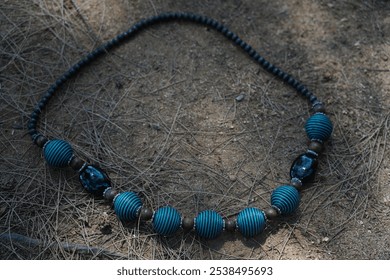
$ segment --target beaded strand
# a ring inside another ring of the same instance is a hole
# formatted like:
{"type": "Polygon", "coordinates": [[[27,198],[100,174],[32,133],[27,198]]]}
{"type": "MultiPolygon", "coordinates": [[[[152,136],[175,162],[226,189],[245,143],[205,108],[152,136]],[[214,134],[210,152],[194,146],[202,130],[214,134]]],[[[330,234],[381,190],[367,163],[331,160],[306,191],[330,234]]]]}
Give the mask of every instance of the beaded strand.
{"type": "Polygon", "coordinates": [[[194,230],[201,238],[213,239],[219,236],[224,230],[230,232],[238,231],[244,236],[250,238],[260,234],[266,226],[267,220],[271,220],[281,215],[287,215],[295,212],[299,205],[300,197],[299,192],[305,184],[313,179],[318,163],[318,158],[323,149],[324,143],[332,134],[333,126],[329,118],[325,113],[325,108],[323,104],[307,87],[287,73],[270,63],[248,44],[237,35],[216,20],[202,15],[180,12],[174,13],[165,13],[140,20],[130,28],[94,50],[72,66],[52,84],[36,105],[30,116],[28,124],[28,130],[34,144],[42,148],[44,157],[48,165],[52,167],[62,167],[71,166],[79,175],[79,180],[82,186],[89,192],[98,197],[102,197],[112,205],[119,220],[123,222],[139,220],[146,221],[151,220],[154,231],[163,236],[172,235],[181,228],[185,231],[194,230]],[[271,194],[270,207],[264,210],[252,207],[246,208],[240,211],[235,219],[224,219],[221,214],[213,210],[205,210],[197,214],[196,218],[182,217],[178,210],[171,206],[164,206],[155,210],[145,207],[137,193],[131,191],[127,192],[120,192],[113,187],[107,173],[102,169],[75,156],[72,147],[68,142],[58,139],[48,139],[37,130],[37,125],[40,115],[50,100],[61,86],[83,68],[118,45],[132,38],[139,32],[153,25],[172,21],[184,21],[205,25],[219,32],[239,47],[264,69],[292,87],[310,102],[314,113],[307,121],[305,125],[305,130],[310,142],[307,151],[296,158],[290,169],[290,180],[289,184],[276,187],[271,194]]]}

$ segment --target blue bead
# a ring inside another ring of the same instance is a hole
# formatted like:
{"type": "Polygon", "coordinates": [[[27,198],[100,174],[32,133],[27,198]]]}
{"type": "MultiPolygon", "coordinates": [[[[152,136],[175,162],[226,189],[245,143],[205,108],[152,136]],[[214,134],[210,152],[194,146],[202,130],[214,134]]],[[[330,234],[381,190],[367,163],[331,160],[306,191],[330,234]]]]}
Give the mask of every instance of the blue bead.
{"type": "Polygon", "coordinates": [[[318,163],[317,159],[314,154],[308,153],[304,153],[306,154],[299,155],[294,161],[291,167],[290,172],[290,177],[299,179],[302,183],[305,183],[313,179],[318,163]]]}
{"type": "Polygon", "coordinates": [[[195,219],[195,227],[197,234],[201,237],[209,239],[213,239],[220,235],[223,230],[223,218],[217,212],[210,210],[206,210],[204,211],[199,213],[197,217],[195,219]]]}
{"type": "Polygon", "coordinates": [[[155,231],[161,235],[165,236],[170,235],[171,235],[176,232],[179,228],[181,223],[181,216],[179,212],[174,208],[170,206],[166,206],[158,209],[155,213],[153,219],[153,226],[155,231]]]}
{"type": "Polygon", "coordinates": [[[125,193],[120,193],[114,200],[114,209],[116,214],[120,220],[124,222],[128,221],[132,221],[136,219],[137,218],[137,214],[142,205],[142,203],[140,199],[136,193],[132,192],[123,192],[125,193]]]}
{"type": "Polygon", "coordinates": [[[107,174],[101,169],[95,166],[91,165],[89,165],[82,170],[79,175],[79,179],[83,187],[88,191],[96,195],[102,195],[105,189],[111,187],[111,183],[109,178],[107,174]]]}
{"type": "Polygon", "coordinates": [[[73,151],[71,145],[67,142],[63,140],[53,139],[55,140],[51,140],[45,144],[43,153],[46,160],[49,165],[53,167],[63,167],[67,166],[73,155],[73,151]]]}
{"type": "Polygon", "coordinates": [[[288,186],[287,185],[283,186],[280,186],[274,190],[271,196],[271,205],[276,207],[276,208],[280,210],[281,214],[288,214],[292,213],[297,209],[299,205],[300,197],[298,192],[297,189],[292,186],[288,186]]]}
{"type": "Polygon", "coordinates": [[[264,230],[266,223],[266,219],[264,213],[260,210],[256,208],[246,208],[239,213],[237,217],[237,225],[238,229],[242,234],[244,236],[248,238],[254,237],[254,236],[259,234],[264,230]]]}
{"type": "Polygon", "coordinates": [[[307,120],[307,121],[305,125],[305,129],[308,136],[310,140],[315,140],[326,141],[331,135],[333,130],[333,126],[328,116],[322,113],[317,113],[313,115],[307,120]]]}

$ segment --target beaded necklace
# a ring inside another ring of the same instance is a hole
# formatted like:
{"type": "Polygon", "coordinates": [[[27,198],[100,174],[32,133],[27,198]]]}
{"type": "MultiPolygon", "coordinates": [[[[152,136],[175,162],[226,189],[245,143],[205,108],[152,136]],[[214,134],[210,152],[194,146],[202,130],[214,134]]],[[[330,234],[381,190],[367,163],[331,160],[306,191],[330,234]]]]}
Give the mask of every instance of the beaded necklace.
{"type": "Polygon", "coordinates": [[[84,189],[98,197],[102,197],[108,202],[112,204],[115,212],[120,221],[125,222],[140,220],[144,221],[151,220],[154,231],[163,236],[172,235],[181,228],[185,231],[194,230],[201,238],[212,239],[218,237],[224,230],[230,232],[239,231],[243,236],[248,238],[256,236],[264,230],[268,219],[274,219],[281,215],[287,215],[293,213],[298,207],[300,199],[300,191],[305,183],[309,182],[313,177],[317,167],[319,155],[323,149],[324,142],[331,136],[333,125],[329,118],[325,113],[325,108],[322,102],[305,86],[290,75],[270,63],[248,44],[223,25],[215,20],[206,16],[189,13],[179,12],[175,13],[165,13],[144,19],[136,23],[129,29],[94,50],[71,67],[50,86],[35,107],[30,117],[28,128],[34,144],[43,149],[43,155],[48,165],[52,167],[64,167],[69,166],[78,172],[79,180],[84,189]],[[272,192],[270,202],[271,206],[264,210],[252,206],[241,210],[235,218],[225,218],[219,213],[213,210],[204,210],[195,217],[182,217],[178,210],[171,206],[164,206],[154,210],[144,206],[138,194],[132,191],[120,192],[113,187],[107,173],[97,166],[76,157],[70,144],[64,140],[56,139],[48,139],[37,130],[38,119],[48,102],[63,84],[94,60],[146,28],[154,25],[173,21],[183,21],[195,23],[207,26],[219,32],[238,46],[263,68],[292,87],[310,102],[313,113],[306,122],[305,130],[310,142],[306,152],[298,156],[292,164],[290,171],[290,180],[288,184],[276,187],[272,192]]]}

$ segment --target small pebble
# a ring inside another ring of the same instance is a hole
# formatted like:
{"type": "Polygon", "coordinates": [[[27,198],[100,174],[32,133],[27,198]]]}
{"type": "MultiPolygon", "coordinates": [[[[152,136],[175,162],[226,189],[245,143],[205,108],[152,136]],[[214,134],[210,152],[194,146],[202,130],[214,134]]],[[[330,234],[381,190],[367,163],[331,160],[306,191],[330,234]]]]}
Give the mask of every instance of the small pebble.
{"type": "Polygon", "coordinates": [[[245,98],[245,94],[241,94],[239,95],[234,99],[238,102],[240,102],[244,100],[245,98]]]}

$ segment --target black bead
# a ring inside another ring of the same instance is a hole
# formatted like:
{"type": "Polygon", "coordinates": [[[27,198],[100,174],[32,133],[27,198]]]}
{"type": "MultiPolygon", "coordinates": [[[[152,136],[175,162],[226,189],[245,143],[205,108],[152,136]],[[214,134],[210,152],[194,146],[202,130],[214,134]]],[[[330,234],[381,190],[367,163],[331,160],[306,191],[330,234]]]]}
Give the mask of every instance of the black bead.
{"type": "Polygon", "coordinates": [[[230,220],[225,220],[225,230],[228,232],[234,232],[236,230],[237,226],[237,225],[235,220],[228,219],[230,220]]]}
{"type": "Polygon", "coordinates": [[[315,174],[316,168],[318,164],[318,163],[317,159],[315,155],[311,153],[306,153],[298,156],[294,161],[291,167],[290,171],[290,175],[291,179],[296,178],[305,183],[313,179],[315,174]]]}

